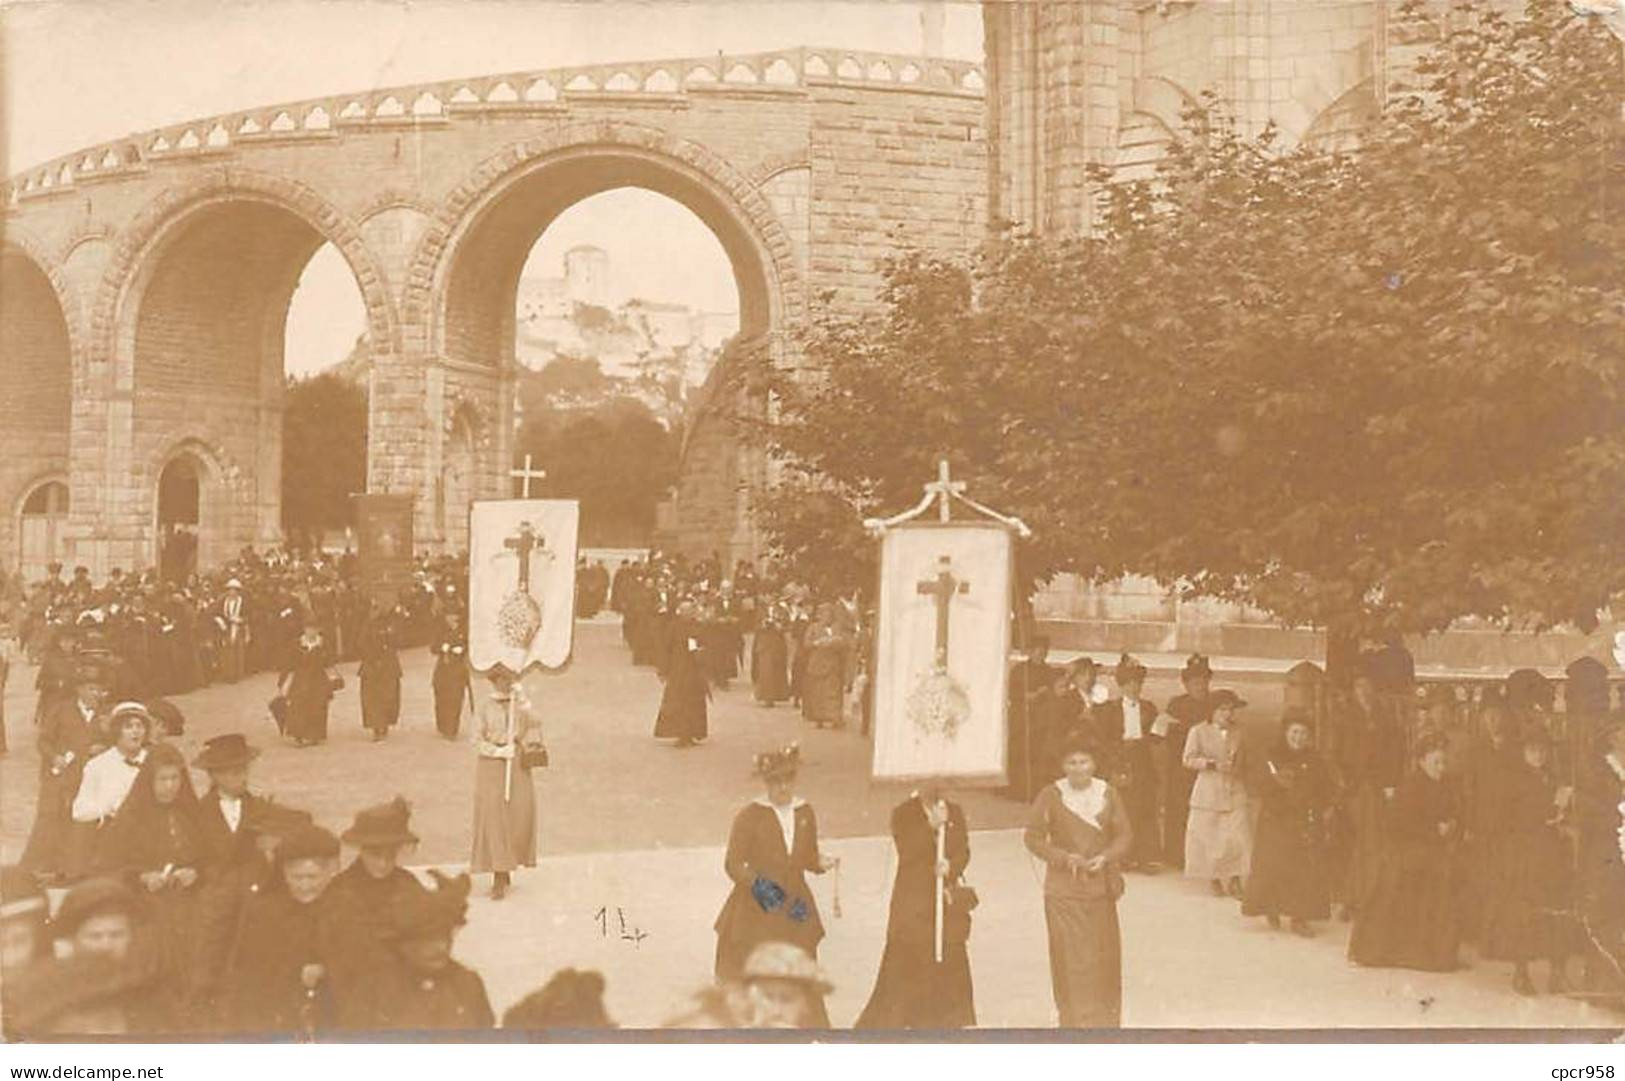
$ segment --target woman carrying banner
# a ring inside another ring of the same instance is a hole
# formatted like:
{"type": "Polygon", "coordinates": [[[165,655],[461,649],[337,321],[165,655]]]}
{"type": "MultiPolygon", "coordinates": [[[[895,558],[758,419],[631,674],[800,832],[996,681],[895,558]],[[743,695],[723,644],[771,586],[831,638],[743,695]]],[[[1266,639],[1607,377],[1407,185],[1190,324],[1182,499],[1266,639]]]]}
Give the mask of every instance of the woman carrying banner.
{"type": "Polygon", "coordinates": [[[960,880],[970,859],[967,824],[961,806],[944,798],[940,783],[927,784],[894,809],[891,822],[898,863],[888,922],[886,943],[873,993],[855,1026],[860,1029],[947,1029],[975,1026],[972,981],[967,949],[974,895],[960,880]],[[938,880],[944,893],[941,961],[937,958],[938,880]]]}
{"type": "Polygon", "coordinates": [[[1123,802],[1105,781],[1096,776],[1096,753],[1081,737],[1066,745],[1061,759],[1065,777],[1042,790],[1034,802],[1024,836],[1027,849],[1047,865],[1044,893],[1053,992],[1061,1028],[1113,1028],[1121,1026],[1121,940],[1116,906],[1125,886],[1118,866],[1132,848],[1132,828],[1123,802]]]}
{"type": "Polygon", "coordinates": [[[531,767],[546,759],[541,724],[513,673],[499,664],[487,674],[492,692],[480,703],[476,719],[476,745],[477,755],[471,873],[493,873],[492,899],[503,899],[511,885],[511,874],[516,868],[536,865],[536,812],[531,767]]]}

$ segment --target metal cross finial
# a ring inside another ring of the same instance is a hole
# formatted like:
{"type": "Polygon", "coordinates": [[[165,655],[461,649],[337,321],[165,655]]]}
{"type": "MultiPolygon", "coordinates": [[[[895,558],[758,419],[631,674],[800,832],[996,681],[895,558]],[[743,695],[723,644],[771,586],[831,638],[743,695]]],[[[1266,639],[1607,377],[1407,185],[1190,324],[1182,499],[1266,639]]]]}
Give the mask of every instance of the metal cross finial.
{"type": "Polygon", "coordinates": [[[522,468],[510,470],[510,476],[516,479],[522,479],[522,498],[530,498],[530,484],[532,479],[544,479],[547,475],[546,470],[532,470],[532,454],[526,453],[524,460],[524,464],[522,468]]]}
{"type": "Polygon", "coordinates": [[[939,460],[938,479],[925,485],[924,489],[928,497],[935,497],[938,501],[940,521],[947,522],[951,520],[950,505],[953,497],[962,495],[967,486],[964,482],[952,480],[948,460],[939,460]]]}

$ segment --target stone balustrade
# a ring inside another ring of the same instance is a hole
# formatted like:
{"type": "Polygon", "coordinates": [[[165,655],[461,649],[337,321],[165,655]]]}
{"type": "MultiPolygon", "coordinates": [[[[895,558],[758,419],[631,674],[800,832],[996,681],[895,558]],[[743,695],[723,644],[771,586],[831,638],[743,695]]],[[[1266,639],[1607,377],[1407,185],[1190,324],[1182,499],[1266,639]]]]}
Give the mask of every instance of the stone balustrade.
{"type": "Polygon", "coordinates": [[[676,101],[710,93],[796,93],[815,86],[845,85],[980,97],[985,89],[981,67],[973,62],[832,48],[807,47],[769,52],[555,68],[413,84],[272,105],[181,122],[82,149],[14,175],[4,189],[5,208],[146,169],[149,163],[230,155],[234,146],[258,141],[332,139],[348,128],[433,125],[451,122],[460,114],[567,111],[572,98],[619,98],[676,101]]]}

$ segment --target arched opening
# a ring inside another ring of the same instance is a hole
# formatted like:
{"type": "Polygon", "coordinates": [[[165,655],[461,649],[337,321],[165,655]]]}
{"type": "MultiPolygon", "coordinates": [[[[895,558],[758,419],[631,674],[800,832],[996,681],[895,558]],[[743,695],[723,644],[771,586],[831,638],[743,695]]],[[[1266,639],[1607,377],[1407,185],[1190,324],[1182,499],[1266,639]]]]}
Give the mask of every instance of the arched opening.
{"type": "Polygon", "coordinates": [[[25,496],[19,514],[19,553],[18,569],[25,583],[44,577],[51,562],[62,562],[66,554],[64,542],[69,509],[69,489],[64,481],[52,480],[38,484],[25,496]]]}
{"type": "MultiPolygon", "coordinates": [[[[650,544],[655,521],[654,507],[629,507],[615,470],[636,470],[674,485],[686,425],[691,424],[712,364],[730,338],[766,339],[781,305],[779,273],[757,228],[719,182],[687,163],[626,147],[584,147],[523,167],[481,205],[446,262],[434,342],[447,364],[447,380],[476,382],[481,369],[512,380],[520,414],[497,427],[506,440],[496,459],[503,466],[519,463],[528,450],[547,475],[539,494],[583,500],[583,546],[650,544]],[[695,294],[701,264],[721,266],[727,303],[695,294]],[[682,251],[656,251],[676,236],[682,251]]],[[[737,486],[706,494],[719,503],[712,524],[728,541],[742,496],[737,486]]],[[[517,494],[499,472],[482,497],[517,494]]]]}
{"type": "MultiPolygon", "coordinates": [[[[247,545],[266,547],[287,542],[282,514],[284,423],[290,392],[286,373],[315,369],[328,359],[288,351],[305,346],[306,336],[288,338],[293,297],[316,254],[329,240],[303,213],[250,195],[202,203],[168,225],[143,259],[119,315],[120,365],[134,392],[130,455],[134,462],[165,463],[164,450],[178,441],[194,443],[222,467],[219,477],[199,472],[205,490],[199,520],[172,519],[177,528],[191,525],[197,537],[195,564],[204,568],[247,545]]],[[[367,309],[350,263],[340,257],[339,288],[328,287],[316,311],[333,313],[340,326],[367,309]]],[[[155,534],[150,523],[131,521],[128,528],[145,539],[139,550],[156,563],[174,538],[165,534],[162,514],[155,534]]],[[[162,477],[150,472],[139,480],[161,498],[162,477]]],[[[311,431],[333,434],[331,425],[315,424],[311,431]]],[[[307,328],[311,320],[303,317],[294,329],[307,328]]],[[[332,257],[317,264],[331,272],[332,257]]]]}
{"type": "Polygon", "coordinates": [[[159,475],[157,494],[158,567],[163,578],[170,581],[184,581],[198,569],[199,539],[203,493],[202,477],[197,460],[189,454],[175,456],[166,464],[159,475]]]}
{"type": "MultiPolygon", "coordinates": [[[[73,364],[69,332],[62,306],[52,281],[32,258],[10,247],[0,254],[0,498],[8,508],[32,502],[46,486],[32,487],[42,475],[67,473],[72,404],[73,364]]],[[[46,563],[65,555],[65,522],[46,526],[42,519],[33,525],[26,548],[20,520],[7,515],[0,541],[5,567],[19,566],[27,576],[42,572],[46,563]],[[51,555],[39,561],[39,544],[49,537],[51,555]]],[[[58,483],[62,511],[67,510],[67,485],[58,483]]]]}

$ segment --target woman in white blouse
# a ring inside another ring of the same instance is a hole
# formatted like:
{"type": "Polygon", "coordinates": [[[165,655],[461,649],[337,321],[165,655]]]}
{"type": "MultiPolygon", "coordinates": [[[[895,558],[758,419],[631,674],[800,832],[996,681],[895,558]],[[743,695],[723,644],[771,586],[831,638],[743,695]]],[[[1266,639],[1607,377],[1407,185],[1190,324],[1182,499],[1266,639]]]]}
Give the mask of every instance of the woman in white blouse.
{"type": "Polygon", "coordinates": [[[1211,695],[1212,719],[1192,727],[1187,735],[1183,758],[1184,768],[1197,772],[1190,802],[1185,845],[1185,874],[1190,877],[1210,879],[1213,894],[1243,898],[1242,882],[1250,871],[1251,839],[1247,793],[1244,781],[1243,738],[1235,713],[1247,703],[1230,690],[1218,690],[1211,695]]]}
{"type": "Polygon", "coordinates": [[[146,755],[146,745],[154,720],[140,703],[126,702],[113,707],[106,725],[114,737],[115,744],[86,761],[78,791],[72,803],[72,831],[69,842],[68,873],[76,877],[92,873],[99,857],[98,844],[101,827],[114,817],[130,793],[146,755]]]}

